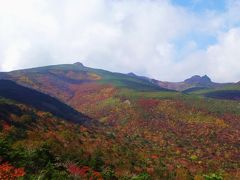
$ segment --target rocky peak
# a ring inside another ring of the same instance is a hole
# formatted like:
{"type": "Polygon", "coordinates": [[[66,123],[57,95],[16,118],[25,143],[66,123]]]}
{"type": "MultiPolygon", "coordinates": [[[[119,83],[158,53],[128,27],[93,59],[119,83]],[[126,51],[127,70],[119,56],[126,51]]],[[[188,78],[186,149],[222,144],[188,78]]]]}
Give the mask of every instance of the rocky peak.
{"type": "Polygon", "coordinates": [[[73,64],[79,67],[84,67],[83,63],[79,62],[77,62],[75,63],[73,64]]]}
{"type": "Polygon", "coordinates": [[[132,72],[131,72],[126,75],[133,76],[138,76],[132,72]]]}
{"type": "Polygon", "coordinates": [[[212,83],[211,79],[206,75],[202,76],[202,77],[198,75],[194,75],[196,76],[192,76],[191,78],[185,80],[184,82],[191,84],[207,84],[212,83]]]}

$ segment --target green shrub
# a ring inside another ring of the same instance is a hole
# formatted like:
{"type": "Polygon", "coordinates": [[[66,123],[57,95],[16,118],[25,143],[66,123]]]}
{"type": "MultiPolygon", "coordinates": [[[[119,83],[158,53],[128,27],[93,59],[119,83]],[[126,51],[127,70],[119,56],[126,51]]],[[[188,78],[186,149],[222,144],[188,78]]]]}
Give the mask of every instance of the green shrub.
{"type": "Polygon", "coordinates": [[[223,180],[223,177],[220,175],[213,173],[209,175],[204,175],[204,178],[207,180],[223,180]]]}
{"type": "Polygon", "coordinates": [[[146,173],[142,173],[142,174],[132,177],[131,180],[151,180],[151,179],[150,175],[146,173]]]}
{"type": "Polygon", "coordinates": [[[113,180],[117,179],[117,178],[113,169],[109,167],[105,169],[102,174],[104,179],[107,180],[113,180]]]}
{"type": "Polygon", "coordinates": [[[93,169],[100,172],[101,170],[102,172],[102,168],[104,164],[104,162],[102,158],[102,154],[101,152],[97,150],[98,151],[95,151],[91,157],[89,164],[93,169]]]}

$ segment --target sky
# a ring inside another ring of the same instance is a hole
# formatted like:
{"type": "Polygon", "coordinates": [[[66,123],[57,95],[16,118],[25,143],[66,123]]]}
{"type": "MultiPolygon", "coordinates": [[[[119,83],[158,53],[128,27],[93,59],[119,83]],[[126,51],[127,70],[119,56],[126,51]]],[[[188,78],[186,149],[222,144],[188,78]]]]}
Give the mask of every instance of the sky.
{"type": "Polygon", "coordinates": [[[56,64],[66,64],[80,62],[87,66],[125,73],[131,72],[157,79],[167,81],[181,81],[193,75],[207,75],[217,82],[240,82],[240,0],[20,0],[0,0],[0,71],[7,71],[56,64]]]}

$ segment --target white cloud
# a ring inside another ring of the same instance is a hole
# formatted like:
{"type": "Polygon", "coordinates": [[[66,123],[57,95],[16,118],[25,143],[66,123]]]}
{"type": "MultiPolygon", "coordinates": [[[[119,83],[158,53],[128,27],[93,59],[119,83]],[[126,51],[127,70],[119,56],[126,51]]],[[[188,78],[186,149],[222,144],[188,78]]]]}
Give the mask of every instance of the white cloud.
{"type": "Polygon", "coordinates": [[[240,70],[239,72],[240,64],[240,50],[239,52],[240,44],[240,28],[234,28],[219,36],[219,39],[218,44],[209,47],[206,53],[209,65],[209,74],[210,74],[218,81],[228,81],[230,80],[235,81],[239,81],[240,79],[240,70]]]}
{"type": "Polygon", "coordinates": [[[239,49],[240,45],[240,28],[233,28],[226,32],[222,33],[218,35],[218,39],[216,44],[210,46],[205,50],[200,50],[196,49],[191,53],[186,56],[185,61],[179,64],[179,69],[178,73],[182,72],[182,76],[186,77],[190,75],[188,70],[194,70],[194,74],[208,74],[214,81],[221,82],[238,82],[240,78],[240,73],[239,69],[240,65],[240,53],[239,49]]]}
{"type": "Polygon", "coordinates": [[[232,28],[239,20],[236,16],[233,21],[232,17],[237,15],[236,0],[229,3],[229,11],[220,13],[207,11],[204,15],[193,14],[183,7],[173,5],[167,0],[93,0],[89,1],[83,0],[0,0],[0,70],[11,70],[21,68],[51,64],[70,63],[77,61],[81,61],[86,65],[115,71],[126,72],[133,71],[140,74],[145,75],[164,80],[181,80],[187,76],[197,74],[209,73],[217,80],[236,80],[239,76],[236,69],[228,70],[233,66],[237,65],[236,59],[239,54],[232,52],[221,50],[225,48],[227,43],[233,46],[239,47],[239,44],[235,41],[231,43],[221,40],[231,32],[223,33],[224,30],[232,28]],[[203,50],[199,50],[197,43],[194,39],[187,42],[182,42],[183,46],[180,51],[176,48],[175,40],[192,32],[205,34],[213,36],[219,37],[219,43],[203,50]],[[214,69],[212,65],[214,57],[224,52],[223,56],[214,62],[218,68],[214,69]],[[231,57],[231,66],[224,66],[221,64],[231,57]],[[229,72],[226,76],[220,71],[229,72]],[[180,53],[182,60],[178,61],[180,53]],[[201,60],[204,56],[205,60],[201,60]]]}

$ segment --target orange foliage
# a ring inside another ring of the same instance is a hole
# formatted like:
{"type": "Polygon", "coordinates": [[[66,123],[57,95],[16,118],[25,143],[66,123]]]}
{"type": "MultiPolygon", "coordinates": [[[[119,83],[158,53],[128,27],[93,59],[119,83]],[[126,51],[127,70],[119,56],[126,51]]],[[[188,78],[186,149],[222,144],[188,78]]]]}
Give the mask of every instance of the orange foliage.
{"type": "Polygon", "coordinates": [[[89,114],[90,113],[89,110],[93,110],[95,109],[94,106],[98,103],[105,100],[110,97],[111,97],[116,93],[116,89],[110,86],[97,84],[98,83],[83,83],[85,84],[75,85],[77,84],[71,85],[68,87],[72,90],[71,91],[75,92],[71,99],[68,100],[69,104],[70,104],[77,109],[82,112],[87,113],[88,115],[92,115],[94,114],[89,114]]]}
{"type": "Polygon", "coordinates": [[[83,166],[79,167],[73,164],[70,164],[67,168],[68,171],[74,176],[78,176],[82,178],[86,178],[87,180],[87,178],[91,180],[95,179],[99,180],[103,180],[103,179],[100,173],[92,170],[91,168],[87,166],[83,166]]]}
{"type": "Polygon", "coordinates": [[[159,158],[158,155],[152,155],[151,158],[155,160],[159,158]]]}
{"type": "Polygon", "coordinates": [[[23,177],[25,174],[25,172],[23,168],[16,168],[8,163],[4,163],[0,165],[0,179],[5,180],[3,179],[10,180],[14,180],[20,178],[18,177],[23,177]]]}

